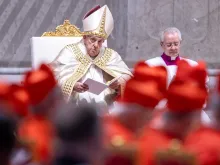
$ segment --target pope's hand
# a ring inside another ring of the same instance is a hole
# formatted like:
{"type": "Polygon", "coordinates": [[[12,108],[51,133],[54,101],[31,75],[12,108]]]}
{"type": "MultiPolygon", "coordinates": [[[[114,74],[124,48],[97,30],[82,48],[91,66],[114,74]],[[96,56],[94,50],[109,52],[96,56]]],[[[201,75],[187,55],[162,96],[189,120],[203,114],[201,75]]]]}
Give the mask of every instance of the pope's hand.
{"type": "Polygon", "coordinates": [[[118,89],[120,86],[120,84],[118,80],[115,81],[108,86],[112,89],[118,89]]]}
{"type": "Polygon", "coordinates": [[[77,92],[82,93],[88,90],[89,89],[88,85],[84,84],[80,82],[76,82],[73,89],[76,93],[77,92]]]}

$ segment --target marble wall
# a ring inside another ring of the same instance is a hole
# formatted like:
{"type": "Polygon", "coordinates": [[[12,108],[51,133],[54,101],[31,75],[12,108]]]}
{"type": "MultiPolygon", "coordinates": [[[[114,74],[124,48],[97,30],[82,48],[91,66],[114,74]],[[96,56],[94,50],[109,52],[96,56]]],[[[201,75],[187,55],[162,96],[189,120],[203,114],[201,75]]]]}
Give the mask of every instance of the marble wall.
{"type": "Polygon", "coordinates": [[[136,1],[128,0],[128,11],[127,15],[129,19],[127,23],[128,27],[126,53],[126,59],[131,61],[135,59],[148,59],[161,54],[161,50],[159,44],[159,40],[158,33],[165,28],[170,26],[174,26],[180,29],[182,33],[183,37],[182,48],[182,55],[189,58],[196,60],[204,60],[208,62],[210,68],[218,67],[220,60],[220,49],[219,45],[220,41],[220,0],[141,0],[136,1]]]}
{"type": "Polygon", "coordinates": [[[182,50],[182,55],[195,60],[205,60],[209,64],[209,68],[215,68],[219,66],[220,62],[220,0],[133,0],[0,0],[0,67],[14,67],[31,66],[31,61],[30,38],[33,36],[41,36],[42,32],[54,30],[57,25],[62,24],[64,19],[68,19],[79,27],[82,25],[81,20],[86,11],[97,4],[107,4],[112,12],[115,20],[115,28],[108,41],[109,46],[119,52],[124,60],[131,66],[138,60],[151,58],[160,55],[162,50],[159,45],[159,40],[158,33],[163,29],[170,26],[174,26],[180,29],[183,35],[182,50]]]}

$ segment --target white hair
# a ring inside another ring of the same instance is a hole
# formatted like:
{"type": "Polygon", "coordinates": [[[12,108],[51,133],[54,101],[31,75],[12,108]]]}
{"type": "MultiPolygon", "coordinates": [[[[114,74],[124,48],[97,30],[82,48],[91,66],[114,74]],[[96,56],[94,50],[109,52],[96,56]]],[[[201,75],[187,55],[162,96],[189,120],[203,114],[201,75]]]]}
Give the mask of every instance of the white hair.
{"type": "Polygon", "coordinates": [[[160,41],[163,42],[164,42],[164,37],[165,33],[169,33],[167,34],[173,33],[177,33],[181,42],[182,38],[182,36],[180,30],[175,27],[170,27],[168,28],[167,28],[161,32],[160,33],[160,41]]]}

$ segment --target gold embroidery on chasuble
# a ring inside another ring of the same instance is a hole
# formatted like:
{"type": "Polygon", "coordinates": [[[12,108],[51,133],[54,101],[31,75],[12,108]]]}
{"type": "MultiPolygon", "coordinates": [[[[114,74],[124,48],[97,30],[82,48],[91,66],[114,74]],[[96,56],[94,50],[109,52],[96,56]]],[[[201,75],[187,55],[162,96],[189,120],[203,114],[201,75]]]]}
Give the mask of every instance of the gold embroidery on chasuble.
{"type": "Polygon", "coordinates": [[[110,60],[112,55],[113,50],[109,48],[106,48],[103,56],[99,57],[94,60],[94,64],[104,71],[105,72],[114,78],[117,77],[114,73],[114,72],[107,68],[106,65],[110,60]]]}
{"type": "Polygon", "coordinates": [[[113,77],[116,77],[116,75],[110,70],[106,68],[106,63],[110,60],[112,53],[112,49],[106,48],[104,53],[102,56],[95,58],[94,62],[88,55],[84,55],[78,46],[78,44],[73,44],[65,46],[74,53],[73,54],[77,61],[79,61],[80,64],[78,66],[75,70],[71,77],[67,79],[67,80],[62,87],[62,90],[65,96],[70,97],[72,93],[74,85],[78,81],[85,75],[89,68],[91,64],[94,64],[107,73],[113,77]]]}

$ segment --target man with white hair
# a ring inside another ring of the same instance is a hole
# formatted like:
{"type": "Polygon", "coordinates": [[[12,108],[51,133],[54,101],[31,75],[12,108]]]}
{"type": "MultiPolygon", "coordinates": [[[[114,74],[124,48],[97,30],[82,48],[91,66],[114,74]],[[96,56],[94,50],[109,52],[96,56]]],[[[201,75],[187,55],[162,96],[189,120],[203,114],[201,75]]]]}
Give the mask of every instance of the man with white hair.
{"type": "Polygon", "coordinates": [[[161,66],[161,65],[166,67],[168,72],[168,85],[169,85],[176,73],[177,66],[177,62],[182,59],[186,60],[189,64],[193,66],[197,65],[197,62],[189,59],[187,59],[180,57],[180,52],[182,37],[180,30],[174,27],[169,27],[160,33],[160,44],[164,52],[163,53],[160,57],[153,58],[146,61],[147,64],[151,66],[161,66]]]}
{"type": "MultiPolygon", "coordinates": [[[[166,67],[167,71],[167,85],[169,86],[176,74],[177,68],[177,62],[181,60],[186,60],[191,66],[195,66],[199,64],[195,61],[181,57],[180,56],[180,52],[182,37],[180,30],[175,27],[169,27],[161,32],[160,35],[160,44],[163,50],[163,54],[159,57],[157,57],[147,60],[146,63],[150,66],[162,66],[166,67]]],[[[203,110],[202,112],[202,121],[206,122],[210,120],[206,113],[203,110]]],[[[157,108],[162,108],[166,102],[164,99],[158,106],[157,108]]],[[[206,84],[208,83],[209,79],[207,76],[206,80],[206,84]]]]}
{"type": "Polygon", "coordinates": [[[60,53],[56,59],[52,62],[52,66],[59,83],[61,86],[64,93],[67,98],[67,100],[72,99],[76,101],[79,105],[81,102],[96,103],[103,105],[111,104],[115,97],[120,91],[123,87],[125,83],[132,75],[129,69],[123,61],[120,56],[117,52],[109,48],[104,47],[103,43],[108,37],[111,33],[113,29],[114,25],[114,21],[111,13],[107,5],[102,6],[97,6],[89,11],[83,18],[83,39],[79,43],[67,45],[60,53]],[[92,93],[88,91],[90,87],[85,83],[84,83],[87,79],[91,79],[110,86],[109,88],[97,95],[92,93]]]}

